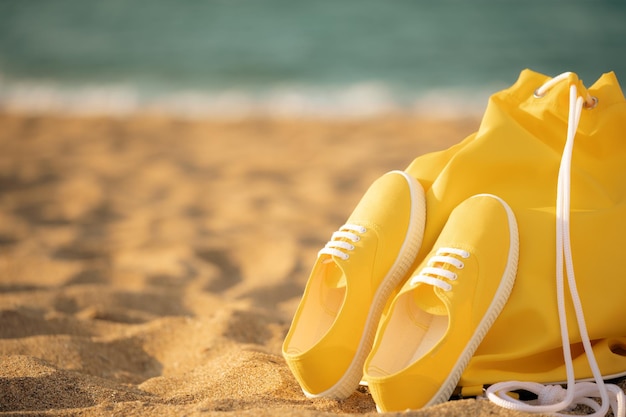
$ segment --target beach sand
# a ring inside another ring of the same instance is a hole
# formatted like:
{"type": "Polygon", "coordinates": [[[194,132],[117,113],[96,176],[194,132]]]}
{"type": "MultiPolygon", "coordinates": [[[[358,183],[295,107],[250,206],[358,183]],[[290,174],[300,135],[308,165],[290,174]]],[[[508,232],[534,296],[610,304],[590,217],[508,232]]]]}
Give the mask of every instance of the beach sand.
{"type": "MultiPolygon", "coordinates": [[[[349,214],[372,181],[389,170],[405,168],[416,156],[451,146],[478,128],[479,119],[430,120],[404,115],[338,120],[251,118],[240,120],[185,120],[145,115],[126,118],[82,118],[0,114],[0,411],[3,415],[82,416],[294,416],[377,415],[372,397],[363,388],[345,401],[305,399],[281,356],[281,346],[318,250],[349,214]]],[[[466,399],[411,412],[390,414],[408,416],[514,416],[522,414],[501,409],[484,400],[466,399]]]]}

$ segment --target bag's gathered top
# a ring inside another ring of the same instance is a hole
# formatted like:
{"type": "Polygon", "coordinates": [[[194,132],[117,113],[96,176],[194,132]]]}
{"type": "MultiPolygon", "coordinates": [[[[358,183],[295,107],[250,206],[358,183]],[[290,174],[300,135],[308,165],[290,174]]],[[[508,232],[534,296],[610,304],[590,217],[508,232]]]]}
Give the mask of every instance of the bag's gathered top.
{"type": "Polygon", "coordinates": [[[593,352],[576,283],[570,237],[570,215],[571,165],[574,140],[583,109],[592,110],[598,103],[598,99],[587,92],[580,93],[571,73],[567,72],[549,80],[535,91],[535,98],[542,98],[557,83],[570,79],[568,125],[566,140],[560,163],[557,186],[556,211],[556,280],[558,312],[567,380],[566,388],[556,385],[544,385],[539,383],[514,381],[497,383],[488,387],[486,392],[487,398],[498,405],[509,409],[527,412],[551,413],[563,416],[558,412],[570,410],[579,404],[587,405],[594,410],[593,416],[605,416],[610,406],[615,416],[626,417],[626,396],[619,386],[605,383],[593,352]],[[576,382],[574,372],[566,315],[564,281],[566,277],[570,296],[574,308],[576,321],[587,359],[593,375],[594,382],[576,382]],[[537,400],[531,403],[518,400],[507,394],[516,390],[524,390],[537,394],[537,400]],[[600,398],[600,403],[596,402],[593,398],[600,398]]]}

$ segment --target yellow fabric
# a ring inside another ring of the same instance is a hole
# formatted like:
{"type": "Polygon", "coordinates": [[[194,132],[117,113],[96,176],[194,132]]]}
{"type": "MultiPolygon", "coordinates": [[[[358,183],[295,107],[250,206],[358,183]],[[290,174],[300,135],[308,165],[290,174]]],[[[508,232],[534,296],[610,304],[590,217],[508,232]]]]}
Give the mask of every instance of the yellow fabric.
{"type": "MultiPolygon", "coordinates": [[[[504,199],[512,208],[518,221],[520,242],[518,276],[509,301],[480,346],[462,376],[459,385],[474,386],[508,380],[558,382],[566,380],[557,311],[555,280],[555,208],[558,170],[567,131],[569,85],[575,82],[581,95],[588,93],[598,98],[597,107],[583,110],[576,136],[572,161],[571,216],[571,240],[578,287],[589,333],[594,345],[594,353],[604,376],[626,374],[626,280],[621,263],[626,242],[626,102],[614,73],[605,74],[587,90],[574,73],[568,82],[557,83],[540,99],[532,95],[550,77],[525,69],[513,86],[492,96],[478,131],[448,150],[419,157],[406,169],[426,188],[427,220],[423,244],[417,261],[423,258],[432,247],[453,208],[470,196],[480,193],[494,194],[504,199]]],[[[570,337],[577,380],[592,376],[583,353],[571,303],[566,300],[570,337]]]]}

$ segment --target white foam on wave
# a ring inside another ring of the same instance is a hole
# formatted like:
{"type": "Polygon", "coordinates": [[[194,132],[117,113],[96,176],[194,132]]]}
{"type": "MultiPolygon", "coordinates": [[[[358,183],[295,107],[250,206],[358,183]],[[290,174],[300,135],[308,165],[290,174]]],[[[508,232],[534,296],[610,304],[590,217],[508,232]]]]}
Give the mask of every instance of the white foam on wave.
{"type": "Polygon", "coordinates": [[[172,115],[178,117],[194,119],[215,117],[228,118],[239,118],[257,116],[343,118],[361,118],[400,112],[409,113],[429,117],[452,117],[475,116],[483,113],[490,91],[463,89],[441,89],[410,93],[393,91],[382,83],[368,82],[338,87],[282,86],[255,92],[231,88],[215,91],[201,90],[143,91],[132,85],[119,84],[67,86],[51,82],[3,82],[0,78],[0,110],[11,112],[38,114],[67,114],[77,116],[104,116],[124,117],[140,114],[172,115]]]}

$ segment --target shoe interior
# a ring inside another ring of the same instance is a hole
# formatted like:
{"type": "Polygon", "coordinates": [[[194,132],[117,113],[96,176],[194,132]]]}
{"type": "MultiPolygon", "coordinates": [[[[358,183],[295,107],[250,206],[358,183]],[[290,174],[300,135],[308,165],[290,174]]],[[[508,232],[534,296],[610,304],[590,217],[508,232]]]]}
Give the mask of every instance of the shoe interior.
{"type": "Polygon", "coordinates": [[[333,261],[322,264],[318,274],[312,277],[313,282],[309,285],[310,291],[303,303],[301,314],[298,323],[287,350],[288,353],[295,354],[309,350],[329,331],[336,319],[345,299],[346,283],[343,273],[333,261]]]}
{"type": "Polygon", "coordinates": [[[426,312],[416,305],[412,296],[408,293],[398,298],[397,303],[386,327],[379,346],[370,362],[368,370],[369,375],[379,377],[387,376],[401,371],[422,358],[441,340],[448,328],[448,315],[433,314],[426,312]]]}

